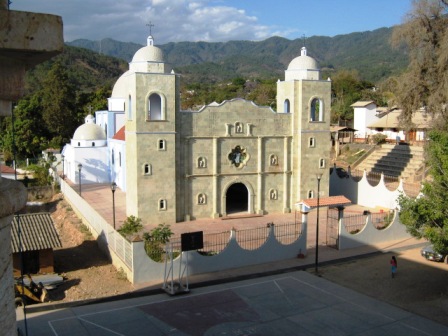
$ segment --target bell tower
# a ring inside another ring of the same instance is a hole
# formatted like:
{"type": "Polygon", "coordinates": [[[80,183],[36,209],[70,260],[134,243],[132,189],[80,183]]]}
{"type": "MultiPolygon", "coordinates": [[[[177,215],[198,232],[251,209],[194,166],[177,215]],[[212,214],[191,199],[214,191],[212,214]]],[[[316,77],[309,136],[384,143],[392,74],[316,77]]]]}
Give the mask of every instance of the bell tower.
{"type": "Polygon", "coordinates": [[[162,50],[154,46],[154,38],[150,35],[147,39],[147,45],[136,52],[129,66],[129,70],[120,77],[113,90],[113,99],[118,98],[122,100],[126,117],[126,164],[126,192],[127,216],[133,215],[143,219],[145,223],[157,224],[176,221],[177,208],[176,191],[178,182],[176,164],[179,160],[176,149],[177,139],[176,119],[179,109],[179,78],[174,72],[169,64],[165,62],[162,50]]]}
{"type": "Polygon", "coordinates": [[[321,174],[320,191],[320,196],[329,196],[329,177],[331,141],[330,130],[331,86],[331,80],[320,80],[320,70],[315,60],[307,55],[307,50],[304,46],[301,50],[301,55],[293,59],[285,72],[285,81],[277,81],[277,112],[282,113],[292,113],[291,133],[293,138],[291,167],[292,171],[292,201],[296,202],[303,199],[317,197],[317,176],[321,174]]]}

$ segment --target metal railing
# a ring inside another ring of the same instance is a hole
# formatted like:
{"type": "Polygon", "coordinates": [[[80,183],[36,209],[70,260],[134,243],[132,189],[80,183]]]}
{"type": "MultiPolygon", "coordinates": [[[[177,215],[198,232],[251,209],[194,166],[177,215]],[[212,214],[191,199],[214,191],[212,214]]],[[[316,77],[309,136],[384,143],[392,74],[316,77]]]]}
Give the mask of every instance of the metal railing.
{"type": "MultiPolygon", "coordinates": [[[[238,230],[235,231],[235,238],[240,247],[246,250],[256,250],[264,244],[268,237],[272,226],[273,228],[274,236],[280,243],[285,245],[290,244],[297,240],[302,231],[302,223],[292,223],[276,224],[270,223],[265,226],[253,228],[238,230]]],[[[218,254],[224,250],[228,244],[231,236],[231,231],[224,231],[224,232],[204,234],[203,237],[203,248],[197,251],[202,254],[209,255],[218,254]]],[[[175,236],[170,239],[174,251],[180,252],[181,248],[181,237],[175,236]]]]}

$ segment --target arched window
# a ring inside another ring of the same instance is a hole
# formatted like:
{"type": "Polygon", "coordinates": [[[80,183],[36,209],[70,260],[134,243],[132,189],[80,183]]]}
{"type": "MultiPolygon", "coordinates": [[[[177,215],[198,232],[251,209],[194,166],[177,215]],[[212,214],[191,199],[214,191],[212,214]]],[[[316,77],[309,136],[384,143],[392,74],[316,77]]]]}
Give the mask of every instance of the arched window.
{"type": "Polygon", "coordinates": [[[158,150],[166,150],[166,141],[162,139],[158,140],[158,150]]]}
{"type": "Polygon", "coordinates": [[[311,190],[309,190],[308,193],[308,198],[314,198],[314,192],[311,190]]]}
{"type": "Polygon", "coordinates": [[[151,165],[146,163],[147,164],[144,164],[143,170],[143,174],[146,175],[151,175],[152,173],[152,169],[151,165]]]}
{"type": "Polygon", "coordinates": [[[160,199],[159,202],[159,210],[166,210],[167,208],[167,201],[164,199],[160,199]]]}
{"type": "Polygon", "coordinates": [[[284,102],[284,112],[286,113],[290,113],[290,103],[289,99],[286,99],[284,102]]]}
{"type": "Polygon", "coordinates": [[[277,166],[278,164],[278,159],[277,155],[272,154],[271,156],[270,154],[270,165],[273,166],[277,166]]]}
{"type": "Polygon", "coordinates": [[[276,200],[278,198],[277,194],[277,190],[275,189],[271,189],[269,193],[269,198],[272,200],[276,200]]]}
{"type": "Polygon", "coordinates": [[[111,159],[112,165],[116,162],[113,161],[115,161],[114,156],[114,150],[112,149],[111,155],[111,159]]]}
{"type": "Polygon", "coordinates": [[[321,99],[315,98],[311,101],[310,112],[310,120],[311,122],[320,121],[324,121],[323,118],[323,102],[321,99]]]}
{"type": "Polygon", "coordinates": [[[120,151],[119,154],[119,167],[121,167],[121,162],[122,164],[121,160],[122,162],[121,158],[122,160],[121,153],[120,151]]]}
{"type": "Polygon", "coordinates": [[[132,120],[133,116],[132,111],[132,102],[131,95],[129,95],[128,98],[128,120],[132,120]]]}
{"type": "Polygon", "coordinates": [[[148,101],[148,115],[147,119],[150,120],[164,120],[164,114],[162,110],[162,100],[160,95],[155,93],[154,93],[149,96],[148,101]]]}
{"type": "Polygon", "coordinates": [[[314,137],[310,137],[309,140],[309,147],[315,147],[315,139],[314,137]]]}
{"type": "Polygon", "coordinates": [[[321,158],[319,161],[319,168],[325,168],[326,164],[324,163],[326,163],[325,159],[321,158]]]}

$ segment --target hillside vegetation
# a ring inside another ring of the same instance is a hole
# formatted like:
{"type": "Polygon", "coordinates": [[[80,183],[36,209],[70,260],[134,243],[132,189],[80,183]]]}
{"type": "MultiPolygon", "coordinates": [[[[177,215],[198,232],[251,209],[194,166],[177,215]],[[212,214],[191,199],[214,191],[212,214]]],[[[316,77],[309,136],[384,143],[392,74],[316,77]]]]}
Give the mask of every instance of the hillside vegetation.
{"type": "MultiPolygon", "coordinates": [[[[198,81],[215,82],[240,77],[252,79],[281,78],[290,61],[300,55],[300,50],[303,46],[303,39],[290,40],[279,37],[273,37],[262,41],[234,41],[214,43],[202,42],[181,42],[158,45],[163,51],[167,62],[172,63],[176,71],[187,76],[188,80],[193,82],[198,81]]],[[[349,70],[356,70],[360,75],[361,79],[375,83],[402,72],[408,64],[407,54],[404,49],[393,49],[389,43],[393,28],[382,28],[372,31],[360,32],[332,37],[314,36],[307,39],[305,43],[308,50],[308,55],[316,59],[323,70],[328,74],[342,69],[349,70]]],[[[110,39],[104,39],[100,41],[76,40],[67,44],[88,49],[104,54],[120,58],[129,62],[134,54],[142,45],[133,43],[121,42],[110,39]]]]}

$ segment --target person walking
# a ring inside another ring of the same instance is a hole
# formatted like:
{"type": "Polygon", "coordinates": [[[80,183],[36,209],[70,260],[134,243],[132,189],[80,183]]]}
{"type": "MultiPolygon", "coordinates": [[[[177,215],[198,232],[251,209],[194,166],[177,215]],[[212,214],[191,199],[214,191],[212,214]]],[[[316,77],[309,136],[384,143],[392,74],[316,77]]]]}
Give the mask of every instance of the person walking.
{"type": "Polygon", "coordinates": [[[397,266],[397,261],[395,256],[392,256],[391,261],[390,259],[391,269],[391,275],[393,279],[395,275],[396,274],[398,265],[397,266]]]}

